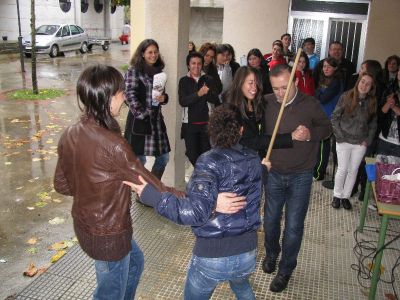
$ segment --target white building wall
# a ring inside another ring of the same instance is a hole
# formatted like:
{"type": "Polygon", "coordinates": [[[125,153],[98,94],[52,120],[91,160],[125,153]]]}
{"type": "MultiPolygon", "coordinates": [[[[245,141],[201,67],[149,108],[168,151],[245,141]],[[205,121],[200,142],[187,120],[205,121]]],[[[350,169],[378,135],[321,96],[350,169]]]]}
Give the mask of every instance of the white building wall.
{"type": "MultiPolygon", "coordinates": [[[[100,28],[104,31],[104,25],[105,17],[104,13],[105,9],[99,14],[94,11],[93,0],[89,0],[89,8],[87,13],[80,12],[80,0],[71,0],[71,9],[66,13],[61,10],[58,0],[36,0],[36,27],[45,24],[51,24],[74,23],[80,25],[84,28],[100,28]],[[79,7],[75,8],[75,2],[77,2],[79,7]]],[[[17,8],[15,0],[0,0],[0,36],[8,36],[8,40],[17,40],[18,36],[18,29],[17,8]]],[[[113,39],[116,39],[122,31],[124,16],[123,7],[117,7],[115,13],[110,15],[110,28],[107,29],[113,39]]],[[[26,35],[30,33],[30,16],[31,12],[30,5],[30,1],[26,0],[19,0],[22,36],[26,35]]],[[[105,1],[108,6],[109,1],[105,1]]]]}

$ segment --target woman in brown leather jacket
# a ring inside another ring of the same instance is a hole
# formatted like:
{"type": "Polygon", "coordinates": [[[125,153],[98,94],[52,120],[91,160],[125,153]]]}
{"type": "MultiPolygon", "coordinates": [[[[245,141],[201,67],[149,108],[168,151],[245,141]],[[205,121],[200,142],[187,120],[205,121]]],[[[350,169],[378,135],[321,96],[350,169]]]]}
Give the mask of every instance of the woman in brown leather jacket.
{"type": "Polygon", "coordinates": [[[64,195],[73,196],[72,214],[75,233],[83,250],[94,260],[97,280],[97,286],[94,292],[94,299],[133,299],[143,269],[144,259],[142,252],[132,237],[132,223],[130,214],[131,196],[130,188],[121,183],[128,178],[138,183],[138,175],[144,176],[154,184],[160,192],[172,189],[166,187],[149,172],[143,166],[133,153],[131,147],[122,136],[120,127],[115,118],[118,114],[125,99],[124,90],[124,78],[114,67],[98,65],[89,67],[80,75],[77,85],[77,92],[80,101],[79,105],[83,103],[83,114],[79,122],[67,128],[60,138],[58,148],[58,161],[55,174],[54,185],[56,191],[64,195]]]}
{"type": "MultiPolygon", "coordinates": [[[[58,159],[54,181],[55,190],[64,195],[73,196],[72,214],[74,229],[81,247],[95,262],[97,285],[93,299],[133,299],[143,269],[144,259],[142,252],[132,237],[132,222],[130,214],[131,196],[130,188],[123,184],[123,180],[139,183],[138,176],[140,175],[160,192],[172,192],[180,198],[184,193],[165,186],[152,174],[146,169],[132,151],[131,147],[123,137],[118,123],[115,118],[119,113],[121,106],[125,99],[124,90],[124,78],[116,69],[110,66],[98,65],[89,67],[80,75],[77,85],[77,93],[80,101],[79,105],[83,113],[79,122],[69,127],[63,132],[58,145],[58,159]]],[[[232,193],[219,193],[215,211],[229,214],[237,212],[245,205],[244,198],[232,193]]]]}

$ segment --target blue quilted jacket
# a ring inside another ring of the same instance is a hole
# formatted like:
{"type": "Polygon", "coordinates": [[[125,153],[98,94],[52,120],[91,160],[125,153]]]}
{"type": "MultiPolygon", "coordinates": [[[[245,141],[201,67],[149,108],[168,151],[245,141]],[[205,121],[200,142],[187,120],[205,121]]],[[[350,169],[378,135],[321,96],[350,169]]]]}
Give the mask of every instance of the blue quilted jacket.
{"type": "Polygon", "coordinates": [[[140,199],[146,204],[153,206],[159,214],[179,224],[192,226],[193,231],[197,238],[221,238],[238,236],[251,231],[255,232],[260,224],[260,217],[259,213],[262,183],[261,178],[261,164],[260,159],[256,152],[238,144],[229,149],[222,149],[214,148],[200,156],[196,163],[194,171],[187,186],[185,198],[179,198],[168,192],[160,193],[149,184],[144,189],[140,199]],[[237,213],[229,215],[215,212],[217,196],[222,192],[232,192],[246,196],[247,205],[237,213]]]}

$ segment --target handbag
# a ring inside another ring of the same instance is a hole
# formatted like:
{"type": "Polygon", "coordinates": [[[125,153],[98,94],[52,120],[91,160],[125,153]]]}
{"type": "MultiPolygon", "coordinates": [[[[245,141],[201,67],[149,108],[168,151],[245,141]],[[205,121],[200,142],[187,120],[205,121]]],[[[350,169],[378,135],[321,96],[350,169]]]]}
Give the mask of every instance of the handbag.
{"type": "Polygon", "coordinates": [[[376,190],[378,198],[377,201],[384,203],[400,205],[400,164],[390,164],[376,163],[376,190]]]}

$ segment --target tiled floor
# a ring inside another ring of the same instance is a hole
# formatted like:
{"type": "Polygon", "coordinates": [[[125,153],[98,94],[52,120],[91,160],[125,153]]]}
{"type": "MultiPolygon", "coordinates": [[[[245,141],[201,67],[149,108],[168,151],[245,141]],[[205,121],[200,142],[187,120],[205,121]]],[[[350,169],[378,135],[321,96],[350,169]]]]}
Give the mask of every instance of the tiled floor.
{"type": "MultiPolygon", "coordinates": [[[[297,267],[287,289],[283,293],[277,294],[269,292],[269,284],[273,276],[262,273],[261,264],[263,256],[263,234],[259,232],[259,249],[256,272],[252,275],[251,280],[257,299],[367,299],[368,290],[360,286],[357,279],[357,272],[350,267],[358,262],[352,250],[356,243],[353,234],[359,220],[360,202],[353,198],[354,207],[353,211],[337,210],[330,207],[331,191],[322,187],[320,182],[314,182],[312,196],[306,223],[305,234],[297,267]]],[[[181,299],[185,278],[186,269],[190,258],[194,239],[189,228],[178,226],[155,214],[153,210],[134,202],[132,211],[133,217],[134,237],[144,252],[145,258],[145,268],[135,299],[181,299]]],[[[64,257],[19,294],[18,299],[90,299],[95,285],[93,262],[76,246],[64,257]]],[[[365,225],[374,227],[358,235],[359,239],[372,240],[372,246],[377,244],[379,220],[376,212],[369,210],[365,225]]],[[[382,263],[385,268],[383,278],[390,279],[390,272],[399,256],[399,251],[387,251],[384,254],[382,263]]],[[[223,284],[215,291],[212,299],[235,299],[227,284],[223,284]]],[[[376,299],[386,299],[385,293],[393,294],[391,285],[380,282],[376,299]]],[[[400,221],[390,221],[389,229],[400,232],[400,221]]],[[[397,292],[400,293],[400,266],[395,272],[397,292]]],[[[400,249],[400,242],[398,239],[391,247],[400,249]]],[[[365,286],[369,286],[369,280],[361,280],[365,286]]],[[[392,237],[388,236],[387,241],[392,237]]]]}

